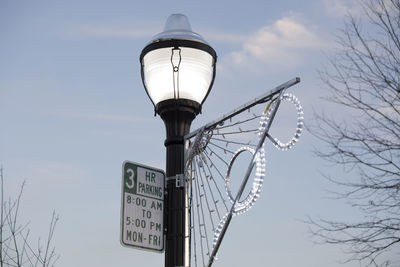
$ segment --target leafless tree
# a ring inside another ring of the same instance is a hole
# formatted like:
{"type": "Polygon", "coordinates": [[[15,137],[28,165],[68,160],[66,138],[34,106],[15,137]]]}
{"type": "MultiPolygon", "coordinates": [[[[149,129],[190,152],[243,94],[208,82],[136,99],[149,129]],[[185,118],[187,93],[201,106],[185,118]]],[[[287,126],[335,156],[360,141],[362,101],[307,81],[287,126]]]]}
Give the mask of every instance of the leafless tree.
{"type": "Polygon", "coordinates": [[[327,145],[315,150],[318,156],[336,165],[342,165],[347,172],[346,178],[326,175],[329,180],[340,186],[340,192],[334,192],[341,198],[345,198],[354,207],[361,211],[364,220],[354,222],[310,219],[312,233],[324,243],[344,245],[346,252],[351,254],[348,260],[358,260],[366,266],[400,266],[400,90],[400,0],[367,0],[359,2],[363,8],[363,16],[356,18],[350,14],[338,38],[339,48],[330,59],[330,64],[320,74],[330,93],[325,99],[341,110],[340,114],[346,114],[345,118],[321,113],[315,115],[316,123],[310,128],[311,132],[327,145]]]}
{"type": "Polygon", "coordinates": [[[51,243],[53,237],[56,224],[58,220],[58,215],[53,211],[49,228],[49,232],[45,241],[38,240],[37,246],[33,246],[29,239],[30,231],[29,226],[29,222],[21,224],[19,220],[19,216],[21,200],[25,183],[22,184],[19,192],[16,198],[14,199],[10,197],[7,200],[4,195],[4,183],[3,168],[0,168],[0,191],[1,195],[0,220],[0,267],[20,267],[24,266],[37,267],[49,267],[54,265],[58,258],[54,248],[51,243]]]}

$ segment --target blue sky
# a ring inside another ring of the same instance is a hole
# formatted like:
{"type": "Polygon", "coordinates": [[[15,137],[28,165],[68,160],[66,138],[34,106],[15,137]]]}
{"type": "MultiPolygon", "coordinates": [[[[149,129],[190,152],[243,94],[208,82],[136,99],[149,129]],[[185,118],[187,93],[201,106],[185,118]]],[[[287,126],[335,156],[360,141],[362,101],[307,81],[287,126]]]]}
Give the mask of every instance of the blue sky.
{"type": "MultiPolygon", "coordinates": [[[[153,107],[144,90],[140,76],[139,54],[151,37],[161,31],[168,16],[173,13],[182,13],[188,16],[194,30],[202,35],[218,53],[217,74],[213,89],[203,107],[203,112],[192,125],[194,129],[275,86],[296,76],[301,77],[302,82],[291,90],[303,103],[306,123],[312,120],[312,111],[326,105],[319,99],[326,94],[326,89],[318,78],[317,70],[326,64],[326,55],[335,50],[334,40],[347,12],[359,14],[360,10],[355,1],[129,1],[14,1],[2,0],[0,6],[0,161],[3,166],[6,179],[7,194],[14,195],[24,179],[27,183],[23,199],[22,220],[29,219],[33,238],[46,235],[48,223],[53,209],[61,216],[54,240],[57,250],[61,256],[56,266],[162,266],[164,255],[125,248],[119,244],[122,161],[129,160],[164,169],[164,125],[159,117],[154,117],[153,107]]],[[[269,149],[267,175],[261,197],[253,210],[247,214],[234,219],[215,266],[222,266],[333,267],[337,266],[356,267],[358,263],[338,264],[347,257],[337,248],[313,244],[303,220],[308,216],[352,220],[357,215],[341,201],[328,199],[327,191],[332,186],[322,178],[320,171],[339,173],[343,171],[321,161],[310,153],[314,146],[321,146],[309,133],[304,133],[298,145],[291,151],[282,153],[269,149]]],[[[282,133],[291,132],[291,126],[282,122],[282,133]]]]}

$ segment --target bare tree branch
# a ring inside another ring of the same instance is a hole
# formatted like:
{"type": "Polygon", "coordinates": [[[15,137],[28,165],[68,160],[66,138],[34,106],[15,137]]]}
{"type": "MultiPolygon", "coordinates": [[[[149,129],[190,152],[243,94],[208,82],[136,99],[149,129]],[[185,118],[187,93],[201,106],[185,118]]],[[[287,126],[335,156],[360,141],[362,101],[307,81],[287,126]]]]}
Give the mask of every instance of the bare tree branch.
{"type": "Polygon", "coordinates": [[[25,181],[21,186],[20,190],[15,200],[10,197],[6,202],[4,195],[4,182],[3,169],[0,167],[0,189],[1,195],[0,199],[1,203],[0,226],[0,267],[6,266],[9,267],[13,266],[18,267],[27,266],[34,267],[38,266],[45,267],[54,266],[59,257],[52,245],[52,241],[56,225],[59,218],[57,214],[53,211],[49,228],[49,230],[43,250],[40,238],[38,241],[37,247],[32,246],[29,240],[30,233],[29,222],[22,224],[19,221],[19,214],[25,181]]]}
{"type": "Polygon", "coordinates": [[[336,165],[342,165],[351,178],[345,181],[342,177],[331,177],[327,176],[329,180],[342,188],[336,195],[349,201],[350,205],[359,210],[364,216],[364,220],[357,222],[339,222],[325,219],[309,220],[313,234],[323,243],[344,245],[349,256],[349,260],[357,260],[368,266],[398,266],[400,261],[392,262],[388,257],[391,251],[400,249],[400,46],[400,0],[365,0],[360,2],[366,16],[365,22],[350,15],[338,39],[340,49],[330,60],[330,68],[320,71],[320,77],[330,90],[325,100],[335,104],[347,115],[343,120],[321,113],[315,115],[315,125],[308,128],[314,135],[326,144],[327,148],[315,150],[316,155],[336,165]]]}

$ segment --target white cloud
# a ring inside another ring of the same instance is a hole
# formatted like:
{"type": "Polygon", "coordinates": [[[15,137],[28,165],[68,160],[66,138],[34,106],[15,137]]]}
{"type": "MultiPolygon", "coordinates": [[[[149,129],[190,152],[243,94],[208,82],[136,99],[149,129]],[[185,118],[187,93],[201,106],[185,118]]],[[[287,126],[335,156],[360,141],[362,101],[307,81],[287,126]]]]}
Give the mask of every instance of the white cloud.
{"type": "Polygon", "coordinates": [[[325,11],[329,16],[336,17],[342,17],[350,14],[360,16],[363,12],[362,6],[359,0],[334,0],[336,1],[328,0],[324,0],[323,2],[325,10],[325,11]]]}
{"type": "MultiPolygon", "coordinates": [[[[306,53],[320,48],[325,45],[316,32],[315,26],[303,22],[294,14],[282,18],[269,25],[263,26],[253,33],[248,34],[219,32],[212,29],[204,29],[200,31],[205,38],[211,43],[219,43],[238,46],[238,49],[228,54],[221,59],[218,65],[218,70],[223,71],[228,68],[247,67],[254,66],[254,71],[260,67],[273,66],[274,69],[281,69],[290,66],[297,66],[306,59],[306,53]]],[[[110,26],[97,25],[99,26],[81,25],[70,30],[71,34],[93,37],[116,38],[144,38],[149,39],[160,30],[151,27],[145,28],[110,26]]]]}
{"type": "MultiPolygon", "coordinates": [[[[156,26],[152,27],[141,28],[122,26],[117,25],[117,26],[89,25],[78,25],[80,26],[75,26],[68,29],[67,33],[74,36],[101,37],[106,38],[145,38],[150,40],[153,36],[162,31],[162,29],[156,26]]],[[[235,44],[244,42],[249,36],[248,35],[220,32],[214,30],[206,29],[198,31],[205,39],[211,43],[217,42],[222,43],[226,43],[235,44]]]]}
{"type": "Polygon", "coordinates": [[[203,31],[198,31],[202,33],[201,35],[206,39],[204,40],[206,40],[212,44],[216,42],[221,43],[236,44],[240,44],[246,41],[249,37],[250,36],[242,34],[226,33],[218,32],[214,30],[201,30],[203,31]]]}
{"type": "Polygon", "coordinates": [[[72,35],[93,37],[97,37],[110,38],[108,37],[117,38],[145,38],[150,39],[154,34],[157,30],[150,28],[136,28],[132,27],[126,28],[119,27],[103,26],[100,25],[96,26],[85,25],[81,25],[72,28],[68,30],[68,33],[72,35]]]}
{"type": "Polygon", "coordinates": [[[225,59],[223,68],[235,66],[246,67],[255,66],[257,70],[260,65],[264,66],[268,65],[277,68],[283,68],[286,66],[296,66],[300,63],[305,60],[305,53],[312,52],[324,46],[324,42],[320,39],[314,28],[304,24],[291,17],[285,17],[278,20],[271,25],[263,26],[253,34],[249,35],[243,43],[241,49],[230,53],[225,59]]]}
{"type": "Polygon", "coordinates": [[[108,121],[121,122],[142,123],[153,123],[154,119],[146,117],[131,116],[117,115],[110,114],[90,113],[68,112],[60,112],[55,115],[60,115],[62,116],[69,117],[77,119],[90,120],[97,120],[108,121]]]}

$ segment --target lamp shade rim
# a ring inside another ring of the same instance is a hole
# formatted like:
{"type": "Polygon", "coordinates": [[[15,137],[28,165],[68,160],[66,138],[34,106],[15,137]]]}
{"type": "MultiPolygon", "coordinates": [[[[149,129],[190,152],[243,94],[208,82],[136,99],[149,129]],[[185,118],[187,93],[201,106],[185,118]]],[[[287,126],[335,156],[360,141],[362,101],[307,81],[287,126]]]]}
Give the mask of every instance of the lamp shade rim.
{"type": "Polygon", "coordinates": [[[158,34],[154,36],[150,42],[150,43],[155,42],[166,40],[175,39],[190,40],[206,44],[208,44],[208,42],[200,35],[194,32],[190,32],[183,30],[168,30],[170,31],[165,31],[158,34]]]}
{"type": "Polygon", "coordinates": [[[217,56],[216,52],[211,46],[206,43],[196,41],[192,40],[182,39],[168,39],[164,40],[157,40],[151,43],[150,43],[144,47],[140,55],[140,61],[142,64],[144,56],[151,51],[162,48],[166,48],[169,47],[173,48],[184,47],[198,49],[204,51],[208,53],[212,56],[214,60],[214,64],[215,64],[217,60],[217,56]]]}
{"type": "Polygon", "coordinates": [[[196,102],[198,101],[182,98],[178,99],[169,99],[161,101],[155,106],[155,109],[158,114],[160,114],[166,111],[171,110],[175,110],[179,109],[184,110],[189,110],[193,112],[196,115],[201,112],[201,103],[196,102]]]}

